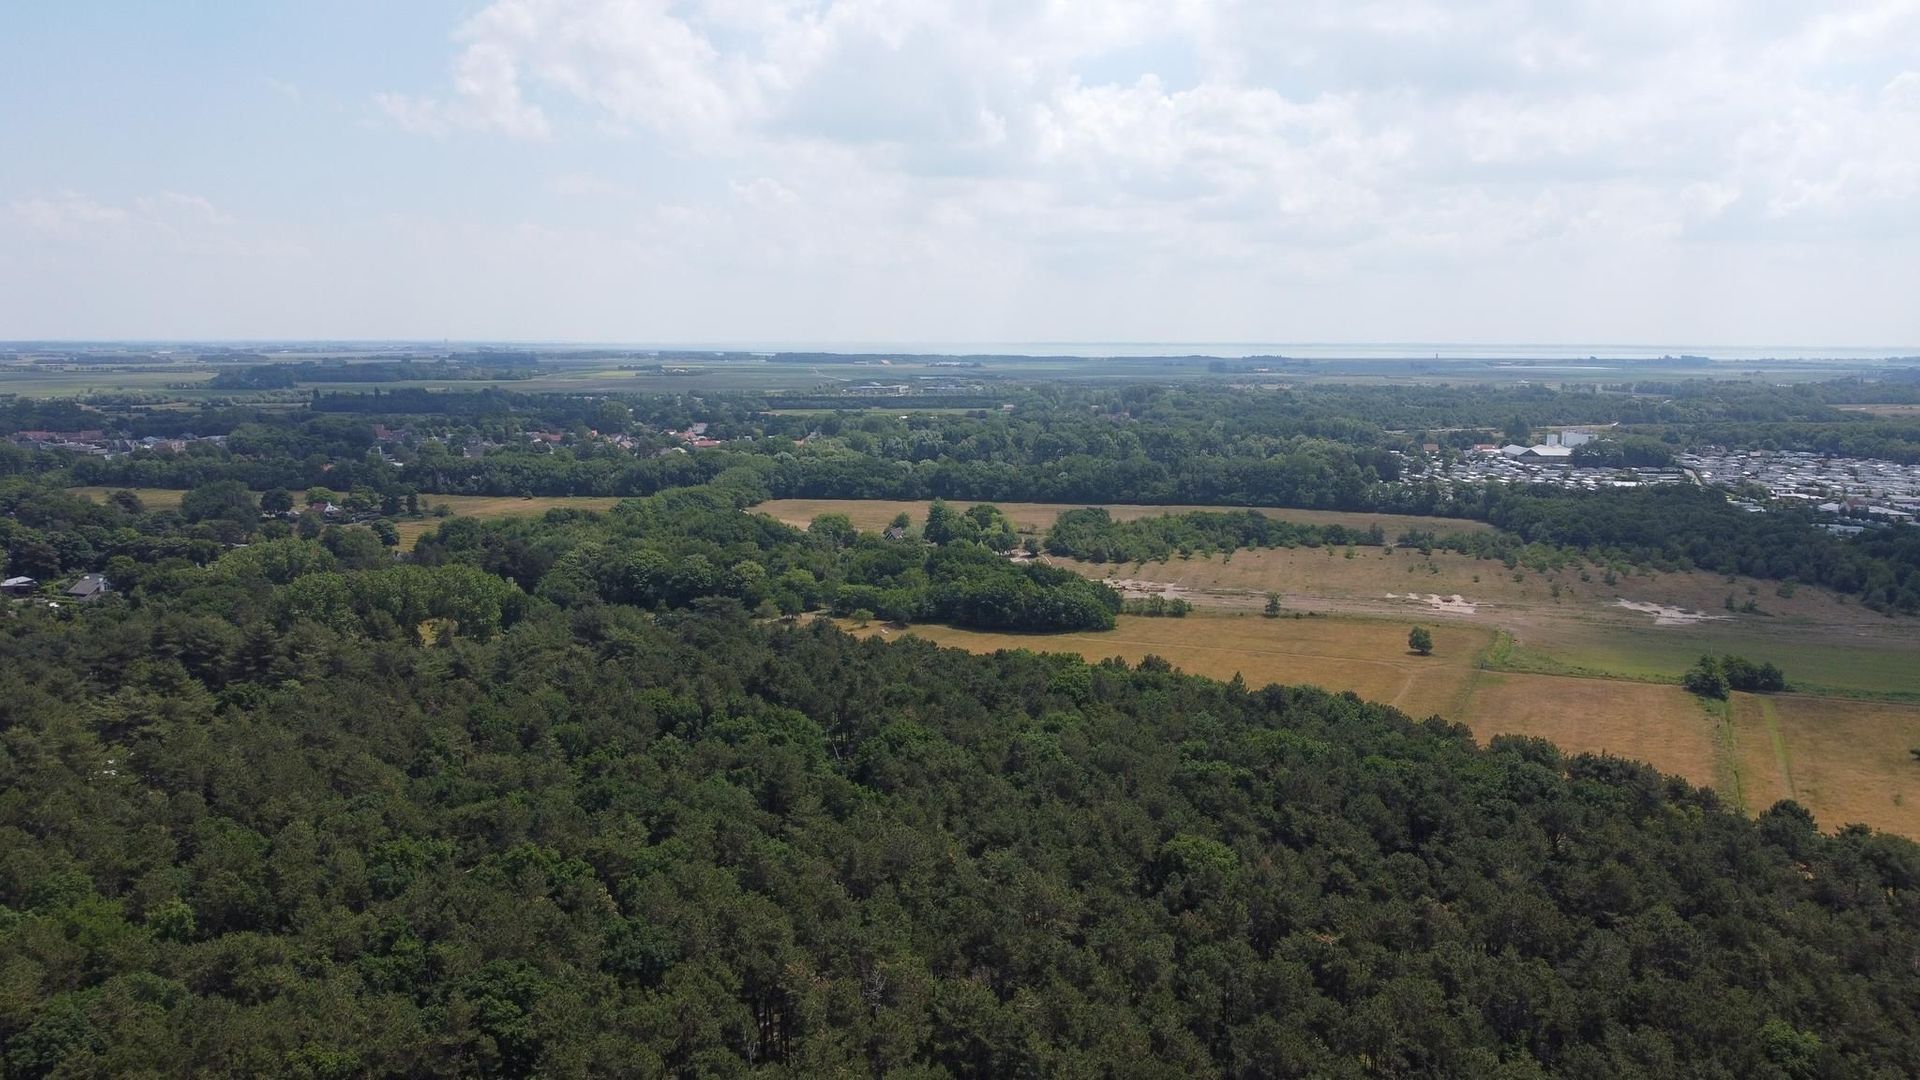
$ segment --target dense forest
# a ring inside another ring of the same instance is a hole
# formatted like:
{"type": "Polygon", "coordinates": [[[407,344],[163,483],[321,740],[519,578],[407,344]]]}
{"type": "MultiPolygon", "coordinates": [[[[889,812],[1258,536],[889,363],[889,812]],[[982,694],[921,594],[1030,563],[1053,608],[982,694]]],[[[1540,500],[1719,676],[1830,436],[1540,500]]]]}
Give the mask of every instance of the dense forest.
{"type": "Polygon", "coordinates": [[[9,1076],[220,1073],[298,1075],[1230,1075],[1904,1076],[1920,1069],[1920,848],[1861,830],[1826,837],[1791,803],[1752,821],[1642,767],[1508,738],[1480,751],[1464,730],[1320,691],[1232,686],[1124,664],[857,642],[827,627],[764,630],[725,600],[659,618],[622,605],[542,606],[504,632],[423,647],[257,605],[226,621],[212,599],[11,620],[3,630],[0,846],[0,1044],[9,1076]]]}

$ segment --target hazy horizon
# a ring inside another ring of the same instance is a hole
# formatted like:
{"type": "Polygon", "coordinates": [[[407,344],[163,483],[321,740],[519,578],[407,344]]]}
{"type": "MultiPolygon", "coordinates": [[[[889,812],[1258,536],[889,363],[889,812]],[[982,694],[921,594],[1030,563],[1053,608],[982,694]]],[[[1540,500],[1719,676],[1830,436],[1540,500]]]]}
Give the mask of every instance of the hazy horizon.
{"type": "Polygon", "coordinates": [[[1920,346],[1752,345],[1714,345],[1695,343],[1403,342],[1070,341],[716,341],[694,342],[559,340],[485,338],[182,338],[51,338],[0,340],[0,347],[170,347],[193,346],[239,347],[336,346],[355,348],[505,347],[534,349],[781,353],[948,355],[1065,356],[1093,359],[1162,355],[1202,355],[1227,359],[1270,354],[1305,359],[1565,359],[1647,360],[1694,354],[1721,361],[1763,360],[1847,361],[1920,358],[1920,346]]]}

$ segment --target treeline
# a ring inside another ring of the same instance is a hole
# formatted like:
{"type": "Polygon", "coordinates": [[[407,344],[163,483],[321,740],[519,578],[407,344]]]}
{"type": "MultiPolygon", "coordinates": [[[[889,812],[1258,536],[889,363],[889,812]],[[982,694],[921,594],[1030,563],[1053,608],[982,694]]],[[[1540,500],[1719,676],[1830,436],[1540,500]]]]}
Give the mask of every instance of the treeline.
{"type": "Polygon", "coordinates": [[[1540,488],[1488,493],[1484,518],[1519,540],[1587,552],[1600,559],[1665,569],[1695,569],[1819,585],[1856,598],[1879,611],[1920,614],[1920,529],[1906,527],[1872,530],[1850,538],[1836,537],[1811,526],[1802,514],[1784,510],[1755,514],[1733,507],[1718,493],[1689,486],[1666,486],[1575,494],[1540,488]]]}
{"type": "Polygon", "coordinates": [[[1910,464],[1920,463],[1920,420],[1883,418],[1855,414],[1857,419],[1847,423],[1709,424],[1673,432],[1666,437],[1692,448],[1720,446],[1742,449],[1793,451],[1848,457],[1875,458],[1910,464]]]}
{"type": "Polygon", "coordinates": [[[1504,737],[1482,750],[1465,729],[1308,688],[1248,688],[1177,675],[1152,657],[1134,667],[1014,651],[988,656],[756,625],[729,601],[655,618],[622,604],[540,605],[490,640],[370,639],[318,621],[219,611],[209,595],[0,621],[0,971],[0,1055],[8,1075],[571,1076],[609,1075],[1640,1076],[1906,1076],[1920,1070],[1920,849],[1858,827],[1827,836],[1792,802],[1750,820],[1713,796],[1638,765],[1504,737]]]}
{"type": "Polygon", "coordinates": [[[1316,525],[1291,522],[1252,510],[1168,514],[1118,521],[1105,509],[1089,508],[1062,512],[1044,536],[1043,548],[1049,554],[1100,562],[1141,562],[1162,560],[1172,555],[1231,553],[1244,548],[1278,548],[1362,545],[1378,546],[1386,542],[1386,533],[1377,523],[1361,530],[1336,524],[1316,525]]]}

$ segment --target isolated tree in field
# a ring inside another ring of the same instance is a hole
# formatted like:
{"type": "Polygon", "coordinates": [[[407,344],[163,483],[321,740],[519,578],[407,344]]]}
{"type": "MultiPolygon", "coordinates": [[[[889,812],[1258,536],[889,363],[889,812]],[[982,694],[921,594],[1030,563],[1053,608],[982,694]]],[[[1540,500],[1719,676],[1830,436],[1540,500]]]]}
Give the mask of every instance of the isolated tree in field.
{"type": "Polygon", "coordinates": [[[1426,628],[1417,626],[1411,629],[1408,638],[1408,644],[1411,650],[1420,655],[1425,656],[1431,654],[1433,646],[1432,636],[1426,628]]]}
{"type": "Polygon", "coordinates": [[[1266,618],[1277,618],[1282,613],[1281,596],[1278,592],[1271,591],[1266,594],[1265,604],[1263,613],[1266,618]]]}

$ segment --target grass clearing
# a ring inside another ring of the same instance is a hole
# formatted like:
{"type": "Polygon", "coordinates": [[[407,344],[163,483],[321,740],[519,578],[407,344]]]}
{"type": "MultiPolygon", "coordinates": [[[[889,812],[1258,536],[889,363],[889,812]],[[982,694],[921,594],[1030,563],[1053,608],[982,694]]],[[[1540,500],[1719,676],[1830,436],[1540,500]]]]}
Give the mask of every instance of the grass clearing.
{"type": "MultiPolygon", "coordinates": [[[[563,508],[605,512],[623,500],[618,497],[601,497],[579,496],[544,497],[436,495],[421,495],[420,500],[423,512],[442,506],[449,507],[453,516],[486,519],[538,516],[551,509],[563,508]]],[[[411,550],[419,538],[437,529],[445,519],[429,515],[422,518],[398,520],[397,527],[403,549],[411,550]]]]}
{"type": "MultiPolygon", "coordinates": [[[[1105,509],[1117,520],[1134,520],[1145,517],[1201,511],[1219,512],[1250,508],[1275,519],[1315,525],[1337,524],[1363,530],[1377,523],[1393,537],[1410,528],[1443,532],[1490,532],[1492,527],[1482,522],[1459,519],[1294,509],[1172,505],[994,502],[1020,530],[1042,533],[1051,526],[1062,512],[1094,506],[1105,509]]],[[[753,508],[794,526],[805,527],[814,517],[828,513],[845,513],[857,528],[868,531],[883,530],[896,515],[905,511],[917,524],[925,520],[930,501],[817,499],[787,499],[764,502],[753,508]]],[[[949,504],[960,511],[970,507],[974,502],[955,500],[949,504]]]]}
{"type": "Polygon", "coordinates": [[[1920,838],[1920,764],[1909,751],[1920,743],[1920,706],[1878,702],[1852,701],[1801,694],[1783,694],[1761,699],[1735,694],[1734,722],[1750,793],[1749,809],[1763,810],[1779,798],[1791,798],[1810,809],[1825,829],[1857,823],[1920,838]]]}
{"type": "Polygon", "coordinates": [[[1452,622],[1469,621],[1509,632],[1515,640],[1495,667],[1525,672],[1673,682],[1703,653],[1734,654],[1777,664],[1798,688],[1816,693],[1920,702],[1920,620],[1886,617],[1817,589],[1803,587],[1782,598],[1775,583],[1697,572],[1621,574],[1611,586],[1599,567],[1573,567],[1544,574],[1443,551],[1425,557],[1414,551],[1360,547],[1349,560],[1342,549],[1272,549],[1142,564],[1099,564],[1063,558],[1051,560],[1091,578],[1157,585],[1200,606],[1256,610],[1270,590],[1290,609],[1452,622]],[[1668,605],[1711,616],[1690,625],[1657,625],[1650,615],[1620,607],[1621,599],[1668,605]],[[1436,613],[1427,598],[1458,595],[1473,609],[1436,613]],[[1724,600],[1730,593],[1738,604],[1752,597],[1767,614],[1728,612],[1724,600]]]}
{"type": "Polygon", "coordinates": [[[1274,683],[1315,685],[1334,691],[1351,690],[1366,698],[1391,704],[1414,716],[1456,716],[1475,673],[1475,659],[1490,641],[1490,633],[1473,626],[1428,624],[1434,636],[1434,655],[1420,658],[1407,648],[1408,623],[1346,618],[1266,618],[1249,615],[1196,615],[1185,618],[1120,617],[1113,632],[1064,634],[1018,634],[985,632],[922,624],[899,632],[874,625],[860,633],[896,638],[910,634],[944,645],[979,652],[1013,649],[1073,653],[1093,662],[1118,655],[1131,663],[1155,654],[1189,673],[1228,681],[1238,672],[1251,687],[1274,683]]]}
{"type": "Polygon", "coordinates": [[[1698,572],[1680,573],[1634,572],[1607,584],[1605,569],[1577,565],[1544,573],[1441,550],[1428,556],[1411,549],[1356,547],[1349,559],[1344,548],[1245,549],[1231,555],[1195,556],[1141,564],[1102,564],[1073,559],[1052,560],[1090,577],[1147,580],[1194,592],[1258,595],[1270,590],[1307,596],[1382,600],[1389,594],[1460,595],[1472,603],[1504,609],[1605,613],[1609,619],[1652,628],[1652,618],[1618,608],[1619,599],[1661,603],[1716,616],[1698,624],[1698,629],[1814,622],[1887,624],[1889,620],[1816,589],[1801,588],[1790,598],[1777,597],[1771,584],[1698,572]],[[1739,614],[1724,610],[1724,599],[1731,592],[1738,603],[1753,597],[1771,615],[1739,614]]]}
{"type": "Polygon", "coordinates": [[[1891,620],[1867,613],[1865,625],[1832,622],[1771,624],[1740,621],[1681,627],[1635,627],[1596,622],[1569,621],[1531,626],[1505,666],[1550,673],[1574,671],[1653,681],[1676,681],[1702,654],[1734,654],[1780,666],[1795,689],[1826,695],[1879,697],[1920,703],[1920,630],[1909,620],[1891,620]]]}
{"type": "Polygon", "coordinates": [[[1606,753],[1648,762],[1664,772],[1679,774],[1700,785],[1723,781],[1716,717],[1680,687],[1549,675],[1483,671],[1477,679],[1463,719],[1483,743],[1498,733],[1544,737],[1569,752],[1606,753]]]}
{"type": "Polygon", "coordinates": [[[139,499],[146,510],[178,510],[186,492],[178,489],[109,487],[78,487],[67,489],[71,493],[98,503],[104,503],[108,495],[115,491],[131,490],[139,499]]]}

